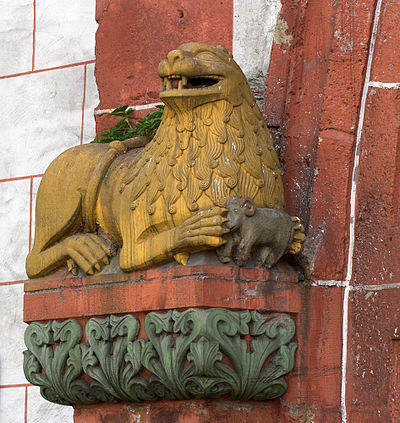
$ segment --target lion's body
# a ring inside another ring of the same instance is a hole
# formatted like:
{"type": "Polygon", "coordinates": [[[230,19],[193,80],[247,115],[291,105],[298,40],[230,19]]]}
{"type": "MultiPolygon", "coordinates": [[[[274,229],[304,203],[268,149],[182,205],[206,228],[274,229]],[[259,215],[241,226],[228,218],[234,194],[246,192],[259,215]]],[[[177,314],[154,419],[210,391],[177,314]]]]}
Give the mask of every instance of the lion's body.
{"type": "MultiPolygon", "coordinates": [[[[214,94],[209,101],[198,101],[194,94],[189,98],[179,92],[173,96],[164,95],[166,104],[162,122],[153,140],[142,149],[129,152],[117,158],[100,184],[95,218],[97,225],[107,232],[117,245],[122,248],[120,260],[121,268],[127,271],[144,267],[170,259],[176,254],[187,253],[216,247],[215,240],[209,240],[209,244],[195,241],[190,244],[178,240],[174,230],[198,214],[201,210],[213,207],[223,207],[230,196],[244,196],[252,198],[258,207],[284,208],[283,191],[279,164],[270,136],[243,75],[233,60],[225,58],[216,48],[208,46],[200,52],[213,52],[217,68],[225,65],[228,82],[235,81],[236,90],[225,86],[214,94]]],[[[105,146],[93,145],[72,148],[56,159],[47,171],[38,194],[37,207],[37,228],[33,253],[30,260],[40,271],[31,271],[30,277],[43,275],[44,264],[37,266],[36,258],[52,245],[80,230],[85,225],[85,216],[81,206],[92,170],[105,152],[105,146]]],[[[188,65],[193,73],[193,50],[205,45],[193,43],[182,52],[191,54],[186,63],[180,54],[181,62],[188,65]]],[[[178,62],[170,57],[171,52],[168,57],[168,66],[173,67],[178,62]]],[[[206,69],[212,66],[207,63],[201,65],[206,69]]],[[[201,223],[196,223],[195,228],[202,227],[201,223]]],[[[211,88],[200,88],[205,92],[211,88]]],[[[58,258],[58,264],[64,259],[58,258]]]]}

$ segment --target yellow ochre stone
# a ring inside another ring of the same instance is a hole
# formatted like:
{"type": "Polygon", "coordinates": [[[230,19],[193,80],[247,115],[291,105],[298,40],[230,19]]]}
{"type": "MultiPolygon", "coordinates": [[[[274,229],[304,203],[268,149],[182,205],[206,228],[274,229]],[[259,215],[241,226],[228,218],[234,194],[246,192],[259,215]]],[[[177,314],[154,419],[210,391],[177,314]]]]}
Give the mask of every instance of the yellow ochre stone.
{"type": "Polygon", "coordinates": [[[219,247],[224,243],[226,200],[233,196],[250,197],[258,207],[284,209],[284,200],[280,166],[271,138],[242,71],[225,48],[198,43],[186,43],[169,53],[158,67],[162,85],[160,97],[165,104],[163,118],[155,137],[150,141],[141,138],[114,142],[109,146],[102,144],[81,145],[68,150],[55,159],[44,175],[37,195],[35,241],[26,263],[27,275],[32,278],[41,277],[68,263],[70,268],[76,265],[88,274],[100,271],[109,261],[116,248],[120,248],[120,266],[123,271],[132,271],[174,259],[185,264],[191,253],[219,247]]]}

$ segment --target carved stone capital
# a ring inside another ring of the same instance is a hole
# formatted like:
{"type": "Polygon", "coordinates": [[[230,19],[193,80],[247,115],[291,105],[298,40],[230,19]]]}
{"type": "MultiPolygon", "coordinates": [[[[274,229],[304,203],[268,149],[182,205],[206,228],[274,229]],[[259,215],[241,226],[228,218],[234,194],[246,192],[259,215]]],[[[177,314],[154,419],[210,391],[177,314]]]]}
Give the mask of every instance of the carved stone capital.
{"type": "Polygon", "coordinates": [[[109,316],[104,319],[92,318],[87,322],[85,329],[87,343],[82,343],[83,329],[76,320],[54,321],[43,324],[35,322],[29,325],[25,334],[25,342],[28,350],[24,352],[24,373],[29,382],[40,387],[42,396],[49,401],[67,405],[125,401],[134,402],[168,399],[217,398],[226,395],[235,400],[265,400],[277,398],[287,390],[287,384],[283,376],[292,370],[297,343],[291,342],[295,332],[295,324],[288,314],[261,314],[255,311],[236,312],[221,308],[214,308],[206,310],[190,309],[183,311],[172,310],[165,313],[150,312],[145,318],[144,327],[148,339],[138,339],[140,321],[131,314],[123,316],[109,316]],[[142,376],[144,370],[152,374],[149,378],[142,376]]]}

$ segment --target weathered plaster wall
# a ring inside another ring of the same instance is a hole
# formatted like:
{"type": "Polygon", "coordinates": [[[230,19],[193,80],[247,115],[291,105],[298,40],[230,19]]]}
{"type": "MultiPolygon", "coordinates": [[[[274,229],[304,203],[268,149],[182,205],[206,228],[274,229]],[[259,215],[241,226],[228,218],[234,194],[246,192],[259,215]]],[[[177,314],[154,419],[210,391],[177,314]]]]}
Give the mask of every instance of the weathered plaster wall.
{"type": "Polygon", "coordinates": [[[250,1],[236,0],[233,3],[233,37],[232,50],[234,58],[241,67],[246,76],[260,106],[263,100],[272,44],[274,39],[274,33],[277,28],[277,21],[279,12],[281,8],[281,4],[280,0],[254,0],[250,1]]]}
{"type": "Polygon", "coordinates": [[[52,159],[69,147],[91,140],[95,132],[93,112],[98,103],[98,93],[94,78],[94,54],[96,25],[95,16],[95,1],[71,0],[67,2],[44,0],[0,1],[0,86],[2,111],[0,130],[2,153],[0,160],[0,308],[1,312],[0,327],[2,338],[0,345],[0,419],[1,423],[72,422],[72,408],[53,405],[43,400],[38,389],[27,384],[22,369],[23,336],[26,325],[22,323],[23,301],[24,259],[32,243],[34,227],[34,210],[35,197],[42,174],[52,159]]]}

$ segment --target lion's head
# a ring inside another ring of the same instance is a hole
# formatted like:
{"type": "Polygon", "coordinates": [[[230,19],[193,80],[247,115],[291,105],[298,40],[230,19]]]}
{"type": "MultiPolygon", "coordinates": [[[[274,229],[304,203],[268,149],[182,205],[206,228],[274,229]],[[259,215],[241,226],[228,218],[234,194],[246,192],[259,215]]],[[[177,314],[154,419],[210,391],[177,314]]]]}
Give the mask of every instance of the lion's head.
{"type": "Polygon", "coordinates": [[[233,59],[232,54],[222,46],[215,47],[202,43],[186,43],[168,53],[167,58],[160,63],[158,72],[162,82],[160,97],[163,102],[173,106],[177,100],[191,108],[196,107],[202,104],[223,99],[229,100],[231,104],[236,105],[240,103],[243,96],[250,100],[252,96],[245,77],[239,66],[233,59]]]}
{"type": "Polygon", "coordinates": [[[129,184],[131,210],[144,206],[149,215],[160,212],[160,208],[174,216],[174,222],[179,222],[199,209],[213,205],[223,206],[228,198],[235,196],[251,197],[259,207],[284,208],[284,201],[280,167],[270,135],[243,73],[225,48],[198,43],[186,43],[169,53],[159,66],[159,72],[162,82],[161,98],[166,105],[161,124],[154,138],[146,147],[139,160],[130,166],[122,183],[121,190],[129,184]]]}

